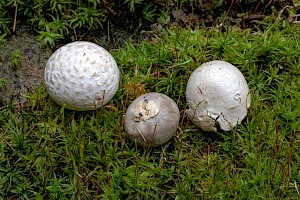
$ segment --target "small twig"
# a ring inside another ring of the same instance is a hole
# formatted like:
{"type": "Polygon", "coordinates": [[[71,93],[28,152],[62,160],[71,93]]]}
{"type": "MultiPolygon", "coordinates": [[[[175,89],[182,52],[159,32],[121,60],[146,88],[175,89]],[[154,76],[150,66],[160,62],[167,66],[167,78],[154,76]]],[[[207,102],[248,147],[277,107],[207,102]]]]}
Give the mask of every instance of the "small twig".
{"type": "Polygon", "coordinates": [[[16,3],[15,8],[14,20],[13,29],[13,33],[15,33],[16,29],[17,17],[18,3],[16,3]]]}
{"type": "Polygon", "coordinates": [[[230,12],[234,2],[234,0],[232,0],[229,8],[228,11],[227,11],[225,16],[222,21],[222,25],[224,25],[224,22],[229,13],[230,12]]]}
{"type": "MultiPolygon", "coordinates": [[[[261,1],[259,1],[255,8],[255,12],[256,12],[258,8],[261,3],[261,1]]],[[[273,0],[271,0],[271,1],[272,1],[273,0]]]]}
{"type": "Polygon", "coordinates": [[[273,1],[274,0],[270,0],[266,6],[264,7],[267,8],[273,1]]]}

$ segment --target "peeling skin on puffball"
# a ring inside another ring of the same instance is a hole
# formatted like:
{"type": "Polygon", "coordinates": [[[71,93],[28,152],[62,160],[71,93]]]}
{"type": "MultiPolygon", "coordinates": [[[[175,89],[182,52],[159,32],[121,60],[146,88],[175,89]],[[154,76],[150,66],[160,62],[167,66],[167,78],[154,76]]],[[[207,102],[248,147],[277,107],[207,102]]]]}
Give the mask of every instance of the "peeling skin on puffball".
{"type": "Polygon", "coordinates": [[[84,41],[78,41],[67,44],[58,49],[52,54],[47,63],[44,76],[46,89],[51,97],[57,104],[61,105],[65,104],[68,109],[83,111],[86,110],[94,110],[104,105],[112,99],[118,88],[119,82],[119,69],[114,59],[108,51],[101,47],[93,43],[84,41]]]}
{"type": "Polygon", "coordinates": [[[210,61],[212,62],[205,63],[196,69],[191,75],[187,85],[186,96],[189,108],[187,113],[195,124],[204,131],[216,131],[220,129],[228,131],[237,125],[240,124],[247,114],[247,110],[249,109],[251,100],[248,85],[242,73],[235,67],[229,63],[222,61],[210,61]]]}
{"type": "Polygon", "coordinates": [[[158,109],[153,101],[148,101],[145,99],[136,104],[136,106],[134,114],[134,121],[138,122],[142,120],[147,120],[155,116],[159,113],[159,109],[158,109]]]}

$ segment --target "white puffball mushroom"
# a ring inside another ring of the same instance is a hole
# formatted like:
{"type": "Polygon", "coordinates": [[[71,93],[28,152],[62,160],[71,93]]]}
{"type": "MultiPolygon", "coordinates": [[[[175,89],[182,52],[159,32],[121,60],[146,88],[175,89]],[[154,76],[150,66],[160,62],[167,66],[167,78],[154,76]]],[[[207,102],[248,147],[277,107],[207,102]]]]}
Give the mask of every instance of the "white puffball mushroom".
{"type": "Polygon", "coordinates": [[[169,97],[161,93],[155,93],[153,92],[144,94],[135,99],[129,106],[126,113],[125,118],[125,125],[124,123],[125,130],[128,136],[132,141],[136,141],[138,145],[143,146],[149,146],[156,147],[164,144],[168,141],[175,135],[179,121],[180,117],[180,113],[177,104],[169,97]]]}
{"type": "Polygon", "coordinates": [[[225,131],[229,131],[243,120],[247,114],[247,110],[250,108],[250,102],[251,102],[249,90],[246,80],[240,70],[231,64],[227,62],[217,60],[209,62],[203,64],[194,71],[189,78],[186,90],[186,98],[189,108],[187,111],[188,116],[192,119],[193,123],[203,130],[206,131],[217,131],[219,128],[225,131]]]}
{"type": "Polygon", "coordinates": [[[108,103],[112,99],[118,88],[120,76],[118,67],[113,57],[108,51],[96,44],[85,41],[76,41],[61,47],[54,52],[49,59],[46,65],[44,76],[46,88],[50,96],[55,102],[61,106],[65,104],[67,109],[82,111],[89,110],[94,110],[108,103]]]}

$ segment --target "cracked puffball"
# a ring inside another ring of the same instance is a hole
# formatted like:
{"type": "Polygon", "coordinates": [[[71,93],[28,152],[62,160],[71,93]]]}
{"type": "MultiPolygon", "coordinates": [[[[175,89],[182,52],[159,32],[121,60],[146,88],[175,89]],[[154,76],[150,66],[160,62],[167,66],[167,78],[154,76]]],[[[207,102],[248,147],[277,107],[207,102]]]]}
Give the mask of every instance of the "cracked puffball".
{"type": "Polygon", "coordinates": [[[125,130],[128,136],[132,141],[136,141],[138,145],[143,146],[149,146],[156,147],[164,144],[168,141],[175,135],[179,121],[180,117],[180,113],[177,105],[172,99],[165,95],[161,93],[147,93],[140,96],[131,103],[127,110],[125,117],[125,125],[124,123],[125,130]]]}
{"type": "Polygon", "coordinates": [[[194,71],[189,78],[186,90],[186,98],[188,105],[187,113],[195,125],[205,131],[217,131],[219,128],[227,132],[237,125],[240,124],[247,114],[251,102],[249,90],[247,83],[242,73],[233,65],[227,62],[217,60],[209,62],[203,64],[194,71]]]}
{"type": "Polygon", "coordinates": [[[62,106],[63,104],[68,109],[81,111],[90,110],[94,110],[108,103],[112,99],[118,88],[119,82],[119,69],[112,55],[105,49],[93,43],[84,41],[76,41],[78,42],[73,42],[61,47],[54,52],[49,59],[46,65],[44,76],[46,88],[51,98],[58,104],[62,106]]]}

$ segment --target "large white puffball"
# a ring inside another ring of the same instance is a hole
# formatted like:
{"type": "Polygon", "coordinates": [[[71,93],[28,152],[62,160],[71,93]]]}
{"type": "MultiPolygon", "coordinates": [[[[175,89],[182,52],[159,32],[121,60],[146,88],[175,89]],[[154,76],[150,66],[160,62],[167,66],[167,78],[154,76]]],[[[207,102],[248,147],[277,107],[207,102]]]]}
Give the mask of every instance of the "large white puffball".
{"type": "Polygon", "coordinates": [[[44,76],[46,89],[51,97],[57,104],[61,105],[65,104],[66,108],[80,111],[89,110],[93,110],[102,106],[109,102],[112,99],[118,88],[119,82],[119,69],[112,55],[105,49],[93,43],[84,41],[76,41],[78,42],[73,42],[59,48],[52,54],[47,63],[44,76]]]}
{"type": "Polygon", "coordinates": [[[125,117],[125,125],[124,123],[125,130],[128,136],[132,141],[136,141],[138,145],[143,146],[149,146],[156,147],[164,144],[172,138],[176,132],[180,117],[180,113],[177,104],[169,97],[161,93],[147,93],[140,96],[131,103],[127,110],[125,117]]]}
{"type": "Polygon", "coordinates": [[[240,123],[245,117],[250,106],[250,95],[247,83],[242,73],[233,65],[227,62],[217,60],[209,62],[203,64],[194,71],[189,78],[186,90],[186,97],[189,108],[187,111],[188,116],[192,119],[193,123],[203,130],[206,131],[217,131],[219,128],[227,132],[240,123]]]}

